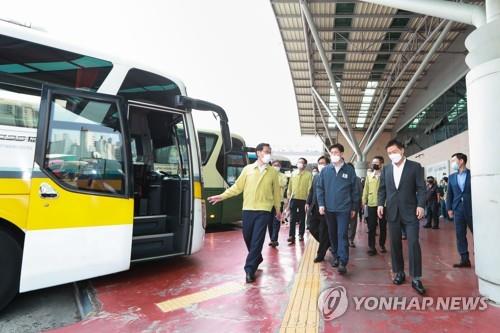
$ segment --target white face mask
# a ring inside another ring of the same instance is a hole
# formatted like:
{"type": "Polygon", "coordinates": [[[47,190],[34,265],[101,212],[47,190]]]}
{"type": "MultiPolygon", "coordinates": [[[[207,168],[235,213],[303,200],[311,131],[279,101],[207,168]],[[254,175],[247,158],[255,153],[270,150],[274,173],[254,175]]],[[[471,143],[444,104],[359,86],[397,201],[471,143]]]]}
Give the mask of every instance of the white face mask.
{"type": "Polygon", "coordinates": [[[457,171],[459,170],[459,166],[457,162],[455,161],[454,160],[451,164],[451,167],[453,171],[457,171]]]}
{"type": "Polygon", "coordinates": [[[278,166],[274,166],[274,169],[279,172],[280,172],[280,167],[278,166]]]}
{"type": "Polygon", "coordinates": [[[304,168],[304,164],[302,162],[298,162],[297,164],[297,168],[300,170],[302,170],[304,168]]]}
{"type": "Polygon", "coordinates": [[[397,163],[396,164],[400,162],[402,158],[402,155],[398,153],[392,153],[394,154],[389,154],[389,157],[393,163],[397,163]]]}
{"type": "Polygon", "coordinates": [[[337,163],[341,160],[341,156],[337,155],[329,155],[331,156],[331,160],[333,163],[337,163]]]}
{"type": "Polygon", "coordinates": [[[262,156],[262,161],[264,164],[268,164],[271,160],[271,154],[264,154],[263,158],[262,156]]]}
{"type": "Polygon", "coordinates": [[[324,165],[318,165],[318,169],[320,173],[321,171],[325,166],[326,165],[324,165]]]}

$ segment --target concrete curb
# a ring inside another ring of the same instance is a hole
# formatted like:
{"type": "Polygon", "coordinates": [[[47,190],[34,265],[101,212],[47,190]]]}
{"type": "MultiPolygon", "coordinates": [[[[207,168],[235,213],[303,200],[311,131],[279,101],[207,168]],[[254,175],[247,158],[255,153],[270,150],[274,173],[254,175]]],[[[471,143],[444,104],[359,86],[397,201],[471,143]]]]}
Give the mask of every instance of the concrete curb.
{"type": "Polygon", "coordinates": [[[100,308],[100,303],[96,296],[95,290],[92,285],[90,281],[86,280],[86,281],[73,282],[75,300],[81,320],[83,320],[95,315],[99,312],[100,308]]]}

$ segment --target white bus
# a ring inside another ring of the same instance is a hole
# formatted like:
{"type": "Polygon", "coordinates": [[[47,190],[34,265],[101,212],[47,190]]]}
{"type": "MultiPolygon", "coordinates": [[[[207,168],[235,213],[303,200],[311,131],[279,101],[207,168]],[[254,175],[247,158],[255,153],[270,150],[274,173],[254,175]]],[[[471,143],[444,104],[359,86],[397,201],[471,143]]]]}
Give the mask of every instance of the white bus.
{"type": "Polygon", "coordinates": [[[202,191],[200,151],[192,116],[192,109],[213,111],[219,115],[225,151],[231,151],[231,139],[224,110],[216,105],[187,97],[184,85],[179,81],[150,68],[101,54],[57,40],[35,30],[0,21],[0,264],[0,310],[18,293],[127,270],[131,262],[191,254],[200,250],[204,239],[205,219],[202,191]]]}

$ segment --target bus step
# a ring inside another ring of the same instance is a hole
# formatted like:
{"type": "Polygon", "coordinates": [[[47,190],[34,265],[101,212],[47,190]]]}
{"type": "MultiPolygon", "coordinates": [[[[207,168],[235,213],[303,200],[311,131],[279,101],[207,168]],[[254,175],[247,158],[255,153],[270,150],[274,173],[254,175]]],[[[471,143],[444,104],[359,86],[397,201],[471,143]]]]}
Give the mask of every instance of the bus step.
{"type": "Polygon", "coordinates": [[[171,230],[168,229],[170,224],[169,221],[169,217],[166,215],[155,215],[153,216],[139,216],[134,218],[133,235],[134,236],[154,235],[167,233],[171,230]]]}
{"type": "Polygon", "coordinates": [[[138,259],[159,256],[171,253],[174,251],[174,233],[165,233],[163,234],[150,235],[138,236],[134,236],[132,243],[132,260],[136,260],[138,259]]]}

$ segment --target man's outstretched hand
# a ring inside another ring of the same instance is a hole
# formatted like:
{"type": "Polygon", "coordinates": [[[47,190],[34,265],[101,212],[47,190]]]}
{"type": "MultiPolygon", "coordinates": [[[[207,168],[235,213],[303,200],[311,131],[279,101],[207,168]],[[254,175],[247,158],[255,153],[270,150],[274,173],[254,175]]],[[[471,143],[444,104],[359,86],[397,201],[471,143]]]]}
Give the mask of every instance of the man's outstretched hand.
{"type": "Polygon", "coordinates": [[[207,199],[212,205],[216,205],[215,204],[222,201],[223,200],[222,195],[213,195],[215,196],[208,197],[207,199]]]}

